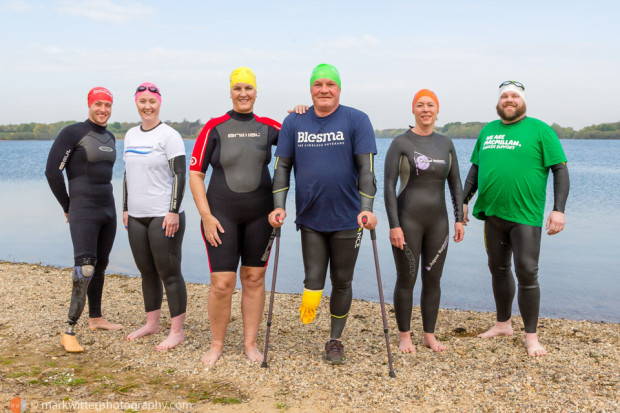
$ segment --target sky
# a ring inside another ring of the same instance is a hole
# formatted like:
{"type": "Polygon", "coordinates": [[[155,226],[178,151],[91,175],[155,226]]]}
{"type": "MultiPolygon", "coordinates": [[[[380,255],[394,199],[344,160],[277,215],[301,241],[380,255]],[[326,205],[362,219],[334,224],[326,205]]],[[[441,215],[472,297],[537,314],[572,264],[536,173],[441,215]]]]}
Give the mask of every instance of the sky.
{"type": "Polygon", "coordinates": [[[136,86],[146,80],[157,84],[162,92],[161,120],[205,122],[230,110],[229,75],[235,67],[249,66],[257,76],[258,96],[254,113],[281,121],[295,104],[310,104],[309,79],[313,67],[321,63],[333,63],[340,72],[342,83],[341,104],[366,111],[376,129],[405,128],[412,123],[411,100],[416,91],[424,87],[435,91],[439,99],[438,127],[450,122],[488,121],[498,118],[495,109],[499,84],[505,80],[517,80],[525,84],[529,116],[576,129],[595,124],[620,121],[620,24],[620,2],[614,1],[423,1],[347,1],[240,1],[1,0],[0,11],[0,125],[33,122],[51,123],[63,120],[84,120],[87,116],[86,92],[94,86],[109,87],[115,97],[111,122],[138,122],[139,118],[133,98],[136,86]]]}

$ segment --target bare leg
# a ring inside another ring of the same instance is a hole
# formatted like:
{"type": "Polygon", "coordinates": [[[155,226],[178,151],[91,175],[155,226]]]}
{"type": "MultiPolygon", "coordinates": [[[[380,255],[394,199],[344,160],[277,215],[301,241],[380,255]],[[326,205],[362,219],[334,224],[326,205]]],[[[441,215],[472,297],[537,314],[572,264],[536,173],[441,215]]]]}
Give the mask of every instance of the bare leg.
{"type": "Polygon", "coordinates": [[[399,350],[405,353],[416,353],[416,349],[412,342],[410,330],[406,332],[399,332],[400,343],[399,344],[399,350]]]}
{"type": "Polygon", "coordinates": [[[200,360],[207,365],[212,366],[217,362],[223,351],[223,347],[228,323],[230,321],[232,296],[236,282],[236,272],[215,272],[211,274],[211,284],[208,299],[208,314],[211,332],[211,344],[209,349],[200,360]]]}
{"type": "Polygon", "coordinates": [[[529,357],[534,357],[543,356],[547,354],[546,350],[541,346],[538,340],[537,333],[525,333],[525,343],[529,357]]]}
{"type": "Polygon", "coordinates": [[[240,274],[242,289],[241,309],[242,313],[244,332],[244,346],[246,356],[252,361],[263,361],[263,355],[258,349],[256,340],[260,323],[263,315],[265,299],[265,267],[250,267],[242,266],[240,274]]]}
{"type": "Polygon", "coordinates": [[[122,324],[112,323],[106,320],[102,316],[97,318],[89,318],[89,327],[91,330],[95,330],[99,329],[104,330],[117,330],[125,328],[122,324]]]}
{"type": "Polygon", "coordinates": [[[431,349],[436,352],[440,352],[445,350],[446,346],[440,343],[436,338],[434,334],[435,333],[426,333],[425,331],[423,341],[423,345],[431,349]]]}
{"type": "Polygon", "coordinates": [[[183,313],[171,319],[171,328],[168,337],[157,346],[155,350],[161,351],[171,349],[175,347],[179,344],[185,340],[183,329],[186,313],[183,313]]]}
{"type": "Polygon", "coordinates": [[[127,336],[127,340],[131,340],[136,339],[141,337],[158,333],[160,331],[159,324],[161,310],[155,310],[146,313],[146,322],[144,326],[139,329],[134,331],[127,336]]]}
{"type": "Polygon", "coordinates": [[[506,321],[502,322],[497,321],[496,324],[487,331],[478,335],[477,338],[489,338],[497,336],[513,336],[513,330],[511,322],[511,318],[506,321]]]}

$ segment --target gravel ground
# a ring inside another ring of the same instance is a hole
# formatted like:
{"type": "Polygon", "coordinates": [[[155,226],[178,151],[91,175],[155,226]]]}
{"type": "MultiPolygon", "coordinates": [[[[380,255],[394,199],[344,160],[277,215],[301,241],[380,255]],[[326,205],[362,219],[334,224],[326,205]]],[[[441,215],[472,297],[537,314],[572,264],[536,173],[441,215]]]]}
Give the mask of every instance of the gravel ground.
{"type": "MultiPolygon", "coordinates": [[[[454,411],[499,412],[507,411],[620,412],[620,328],[618,324],[541,318],[539,336],[549,354],[544,358],[529,359],[523,346],[522,320],[515,316],[515,336],[481,340],[474,336],[492,325],[495,314],[469,311],[440,310],[436,334],[449,349],[439,354],[421,346],[421,331],[413,337],[419,351],[414,355],[400,353],[392,306],[386,306],[396,378],[390,378],[379,303],[354,300],[344,337],[347,363],[341,366],[327,365],[322,359],[322,350],[329,333],[328,299],[324,297],[313,325],[301,325],[298,320],[299,294],[276,294],[267,369],[247,360],[243,353],[242,330],[238,291],[233,296],[233,310],[224,354],[215,367],[205,367],[199,360],[209,343],[209,325],[205,308],[209,285],[188,284],[188,306],[185,343],[168,352],[156,352],[153,347],[165,338],[170,323],[165,301],[161,333],[128,343],[124,337],[145,321],[139,278],[107,275],[102,308],[107,319],[124,324],[124,331],[89,331],[85,313],[78,326],[78,338],[87,351],[80,354],[66,354],[59,345],[69,304],[71,270],[32,264],[0,262],[0,288],[5,299],[0,303],[0,396],[5,406],[16,396],[26,401],[29,411],[128,411],[220,411],[279,412],[454,411]]],[[[421,330],[420,308],[414,307],[413,326],[421,330]]],[[[265,320],[259,332],[259,347],[264,346],[265,320]]]]}

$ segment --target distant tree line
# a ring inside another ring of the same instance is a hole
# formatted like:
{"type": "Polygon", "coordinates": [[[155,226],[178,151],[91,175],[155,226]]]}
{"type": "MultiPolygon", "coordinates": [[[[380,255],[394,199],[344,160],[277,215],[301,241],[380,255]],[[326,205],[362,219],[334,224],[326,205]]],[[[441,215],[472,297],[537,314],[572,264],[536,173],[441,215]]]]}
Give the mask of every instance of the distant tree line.
{"type": "MultiPolygon", "coordinates": [[[[53,140],[64,127],[76,121],[63,121],[50,124],[34,123],[25,123],[14,125],[0,125],[0,140],[53,140]]],[[[577,131],[570,127],[562,127],[554,122],[551,126],[561,139],[620,139],[620,122],[589,126],[577,131]]],[[[436,131],[454,139],[476,139],[485,123],[481,122],[451,122],[441,127],[437,127],[436,131]]],[[[166,121],[166,123],[179,132],[184,139],[195,139],[204,125],[199,119],[193,122],[186,120],[179,122],[166,121]]],[[[124,138],[125,133],[132,127],[139,125],[139,122],[113,122],[108,125],[108,129],[120,139],[124,138]]],[[[380,138],[393,138],[405,133],[407,129],[384,129],[375,131],[375,137],[380,138]]]]}
{"type": "MultiPolygon", "coordinates": [[[[577,131],[570,127],[563,127],[553,122],[551,126],[560,139],[620,139],[620,122],[614,123],[607,123],[589,126],[577,131]]],[[[440,127],[435,128],[436,132],[443,134],[453,139],[476,139],[485,123],[481,122],[468,122],[464,123],[458,122],[452,122],[440,127]]],[[[375,136],[378,138],[393,138],[406,132],[408,129],[385,129],[383,130],[375,130],[375,136]]]]}

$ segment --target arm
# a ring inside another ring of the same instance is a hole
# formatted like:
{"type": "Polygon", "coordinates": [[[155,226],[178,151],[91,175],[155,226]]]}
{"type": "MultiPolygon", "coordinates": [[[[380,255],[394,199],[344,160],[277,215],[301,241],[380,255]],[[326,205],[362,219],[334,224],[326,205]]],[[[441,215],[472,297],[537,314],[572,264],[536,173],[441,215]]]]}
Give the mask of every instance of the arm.
{"type": "Polygon", "coordinates": [[[398,214],[396,187],[401,171],[401,165],[402,151],[398,149],[398,141],[394,141],[390,146],[386,155],[384,166],[384,200],[390,228],[390,243],[403,251],[405,243],[404,234],[400,225],[398,214]]]}
{"type": "Polygon", "coordinates": [[[123,182],[123,224],[125,228],[126,230],[128,226],[128,216],[127,195],[127,176],[125,171],[123,182]]]}
{"type": "Polygon", "coordinates": [[[194,201],[201,217],[204,229],[204,235],[208,243],[213,246],[216,247],[222,243],[220,238],[218,232],[225,232],[217,219],[212,215],[206,195],[206,188],[204,182],[206,174],[201,172],[190,170],[190,175],[189,182],[194,201]]]}
{"type": "Polygon", "coordinates": [[[457,242],[461,242],[464,236],[463,219],[463,194],[457,156],[453,144],[451,150],[451,164],[447,179],[452,201],[455,221],[454,228],[455,228],[454,241],[457,242]]]}
{"type": "Polygon", "coordinates": [[[374,170],[374,154],[370,153],[354,155],[355,164],[358,172],[358,189],[360,196],[360,213],[358,216],[358,225],[370,230],[375,228],[377,223],[377,219],[373,212],[373,205],[376,192],[376,180],[374,170]],[[363,215],[367,217],[366,225],[362,221],[363,215]]]}
{"type": "Polygon", "coordinates": [[[545,229],[548,230],[548,235],[553,235],[562,231],[565,226],[565,216],[564,212],[570,186],[568,170],[565,163],[562,163],[551,166],[554,182],[554,207],[548,218],[545,229]]]}
{"type": "Polygon", "coordinates": [[[477,191],[478,187],[478,165],[474,164],[473,163],[468,174],[465,182],[465,186],[463,192],[463,224],[466,225],[469,220],[468,215],[468,203],[473,197],[477,191]]]}
{"type": "Polygon", "coordinates": [[[69,161],[75,145],[71,135],[65,127],[55,140],[50,150],[47,161],[45,174],[50,188],[64,211],[65,215],[68,213],[69,209],[70,200],[65,183],[64,177],[62,172],[69,161]]]}
{"type": "Polygon", "coordinates": [[[186,178],[186,159],[185,154],[169,159],[168,163],[172,173],[173,179],[172,188],[169,211],[164,218],[162,229],[166,231],[166,237],[173,237],[178,230],[179,226],[179,219],[178,214],[184,194],[186,178]]]}
{"type": "Polygon", "coordinates": [[[282,226],[283,221],[286,216],[285,208],[287,196],[290,184],[290,178],[293,162],[292,158],[286,157],[277,157],[274,167],[274,175],[272,187],[272,190],[274,202],[274,210],[269,215],[268,219],[270,224],[275,228],[282,226]],[[280,216],[276,220],[276,215],[280,216]]]}

